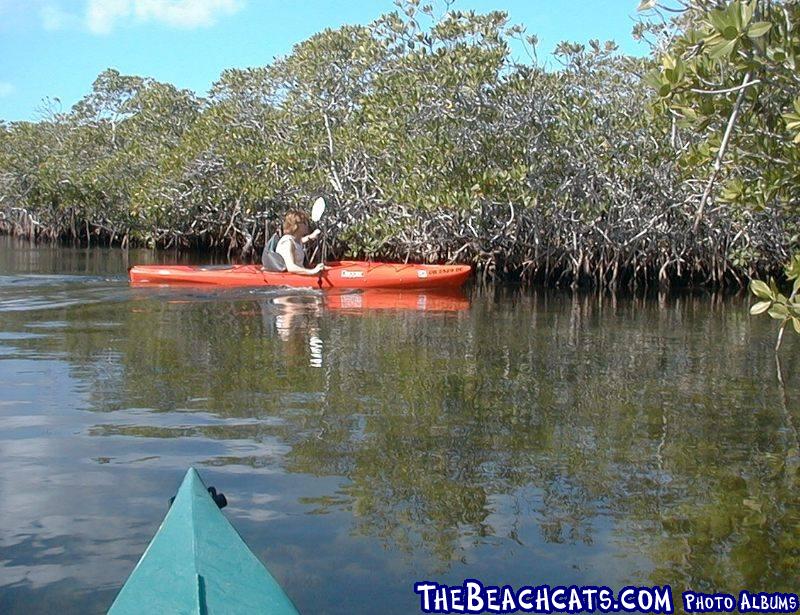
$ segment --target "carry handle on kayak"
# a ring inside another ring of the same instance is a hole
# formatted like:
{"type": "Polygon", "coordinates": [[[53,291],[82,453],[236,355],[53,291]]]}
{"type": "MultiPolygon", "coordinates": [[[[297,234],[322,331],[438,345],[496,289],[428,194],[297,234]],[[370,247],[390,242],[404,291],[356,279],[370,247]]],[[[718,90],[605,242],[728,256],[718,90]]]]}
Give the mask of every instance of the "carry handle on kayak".
{"type": "MultiPolygon", "coordinates": [[[[207,488],[207,490],[211,498],[215,503],[220,510],[227,506],[227,500],[225,496],[222,492],[217,492],[216,488],[212,486],[207,488]]],[[[171,507],[174,502],[176,496],[172,496],[169,500],[169,507],[171,507]]]]}

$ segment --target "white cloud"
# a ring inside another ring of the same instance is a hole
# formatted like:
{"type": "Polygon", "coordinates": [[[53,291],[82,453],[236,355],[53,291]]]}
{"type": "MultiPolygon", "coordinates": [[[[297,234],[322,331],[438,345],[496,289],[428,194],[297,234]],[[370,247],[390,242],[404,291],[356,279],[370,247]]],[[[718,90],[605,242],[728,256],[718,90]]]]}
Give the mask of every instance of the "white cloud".
{"type": "Polygon", "coordinates": [[[10,83],[6,82],[0,81],[0,98],[4,97],[9,96],[14,93],[16,89],[14,85],[10,83]]]}
{"type": "Polygon", "coordinates": [[[74,27],[79,25],[79,19],[73,14],[68,13],[58,5],[49,3],[42,6],[39,11],[40,16],[43,28],[49,31],[55,31],[74,27]]]}
{"type": "Polygon", "coordinates": [[[134,0],[135,12],[138,18],[144,20],[151,19],[164,22],[172,26],[190,28],[213,25],[218,15],[230,14],[236,12],[240,7],[236,0],[134,0]]]}
{"type": "Polygon", "coordinates": [[[90,31],[96,34],[107,34],[113,29],[115,21],[129,17],[131,13],[131,6],[132,2],[129,0],[89,0],[87,11],[87,24],[90,31]]]}
{"type": "Polygon", "coordinates": [[[117,23],[132,19],[140,23],[149,22],[158,22],[173,27],[188,29],[213,25],[220,16],[237,12],[242,6],[242,0],[88,0],[86,19],[89,30],[96,34],[109,34],[117,23]]]}

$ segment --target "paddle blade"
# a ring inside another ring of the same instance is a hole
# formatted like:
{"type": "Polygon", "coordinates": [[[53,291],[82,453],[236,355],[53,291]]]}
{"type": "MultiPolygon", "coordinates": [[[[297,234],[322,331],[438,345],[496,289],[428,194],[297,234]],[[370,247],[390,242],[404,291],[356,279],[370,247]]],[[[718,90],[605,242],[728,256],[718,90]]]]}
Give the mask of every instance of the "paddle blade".
{"type": "Polygon", "coordinates": [[[324,199],[320,196],[314,203],[312,207],[311,216],[311,220],[314,222],[318,222],[321,218],[325,210],[326,204],[324,199]]]}

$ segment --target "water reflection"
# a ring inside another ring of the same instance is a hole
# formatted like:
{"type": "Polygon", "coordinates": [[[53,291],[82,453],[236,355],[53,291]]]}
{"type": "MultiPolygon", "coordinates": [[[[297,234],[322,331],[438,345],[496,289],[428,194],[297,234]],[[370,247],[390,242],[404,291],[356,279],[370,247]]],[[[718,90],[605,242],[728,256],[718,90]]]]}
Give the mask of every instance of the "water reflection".
{"type": "Polygon", "coordinates": [[[271,289],[130,291],[112,264],[91,273],[94,302],[82,302],[81,286],[60,280],[2,286],[0,317],[0,612],[27,612],[59,601],[78,610],[102,612],[147,543],[187,465],[195,464],[230,496],[230,514],[246,538],[306,612],[365,612],[380,593],[389,612],[416,611],[413,581],[423,577],[457,582],[468,576],[504,583],[668,583],[679,589],[792,591],[800,571],[800,480],[798,454],[800,355],[795,338],[784,341],[782,389],[776,381],[771,323],[751,320],[741,299],[700,294],[666,295],[653,299],[599,297],[544,292],[481,294],[469,299],[426,294],[300,293],[271,289]],[[2,311],[2,300],[27,301],[41,309],[2,311]],[[56,288],[64,297],[47,305],[56,288]]]}
{"type": "MultiPolygon", "coordinates": [[[[308,367],[319,368],[323,366],[324,345],[320,324],[325,310],[348,315],[367,316],[382,312],[416,311],[434,313],[444,313],[466,311],[470,306],[469,300],[461,289],[434,291],[402,291],[373,289],[363,290],[349,290],[328,292],[314,291],[303,292],[295,289],[289,294],[283,294],[259,300],[264,330],[268,335],[273,329],[284,343],[283,350],[286,356],[302,355],[308,347],[308,367]]],[[[247,315],[245,310],[239,315],[247,315]]],[[[267,291],[271,295],[276,291],[267,291]]]]}
{"type": "Polygon", "coordinates": [[[449,289],[418,291],[412,290],[403,291],[392,290],[370,289],[350,291],[330,292],[324,295],[326,309],[356,314],[380,310],[399,311],[407,310],[429,312],[457,312],[467,310],[470,304],[469,300],[462,289],[449,289]]]}
{"type": "Polygon", "coordinates": [[[323,307],[323,297],[315,295],[292,295],[273,298],[269,301],[261,301],[262,316],[269,320],[274,312],[274,324],[278,335],[285,344],[285,352],[290,353],[297,351],[293,338],[302,337],[306,341],[309,351],[309,366],[313,368],[322,368],[323,343],[319,336],[319,320],[323,307]],[[279,308],[275,314],[275,307],[279,308]]]}

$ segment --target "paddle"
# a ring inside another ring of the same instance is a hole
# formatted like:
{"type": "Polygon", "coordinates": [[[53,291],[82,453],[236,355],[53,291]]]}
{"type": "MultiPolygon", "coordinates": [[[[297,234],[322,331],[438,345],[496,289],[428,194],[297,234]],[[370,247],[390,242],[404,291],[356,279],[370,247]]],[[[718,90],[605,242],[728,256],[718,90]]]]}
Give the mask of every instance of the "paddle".
{"type": "Polygon", "coordinates": [[[312,207],[311,216],[311,220],[315,223],[319,221],[324,213],[326,206],[325,200],[321,197],[314,202],[312,207]]]}
{"type": "MultiPolygon", "coordinates": [[[[314,203],[312,207],[311,220],[316,223],[321,219],[326,207],[326,203],[323,197],[319,197],[314,203]]],[[[325,255],[325,239],[323,238],[322,246],[321,261],[324,265],[325,255]]]]}

